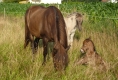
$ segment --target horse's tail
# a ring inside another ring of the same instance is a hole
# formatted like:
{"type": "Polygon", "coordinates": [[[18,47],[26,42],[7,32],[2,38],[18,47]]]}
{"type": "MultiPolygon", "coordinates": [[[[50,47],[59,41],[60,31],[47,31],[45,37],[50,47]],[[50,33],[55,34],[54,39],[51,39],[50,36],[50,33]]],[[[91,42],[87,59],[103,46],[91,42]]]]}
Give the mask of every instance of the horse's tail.
{"type": "Polygon", "coordinates": [[[29,18],[30,8],[28,9],[27,10],[25,14],[25,39],[24,48],[26,48],[29,43],[30,39],[30,34],[28,26],[29,26],[29,18]]]}

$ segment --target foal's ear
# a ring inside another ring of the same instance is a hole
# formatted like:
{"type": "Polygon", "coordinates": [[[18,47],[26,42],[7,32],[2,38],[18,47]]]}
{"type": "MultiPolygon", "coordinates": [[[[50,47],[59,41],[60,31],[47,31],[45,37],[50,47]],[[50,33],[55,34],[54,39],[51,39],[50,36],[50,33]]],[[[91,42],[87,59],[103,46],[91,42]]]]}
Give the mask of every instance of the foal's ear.
{"type": "Polygon", "coordinates": [[[69,45],[66,49],[67,52],[69,50],[71,45],[69,45]]]}

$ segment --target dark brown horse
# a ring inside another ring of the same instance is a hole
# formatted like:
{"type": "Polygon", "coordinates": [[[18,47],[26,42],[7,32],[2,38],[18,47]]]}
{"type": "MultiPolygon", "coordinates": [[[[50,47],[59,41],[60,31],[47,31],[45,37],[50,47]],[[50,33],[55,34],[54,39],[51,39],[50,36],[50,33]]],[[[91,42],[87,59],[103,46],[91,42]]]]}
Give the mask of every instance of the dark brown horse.
{"type": "Polygon", "coordinates": [[[25,49],[30,41],[31,43],[31,47],[34,55],[37,51],[39,40],[40,39],[44,40],[43,41],[43,47],[44,49],[43,54],[44,58],[43,65],[46,61],[46,57],[47,53],[48,42],[54,42],[53,53],[52,51],[53,55],[54,68],[55,66],[56,70],[59,69],[64,69],[68,64],[68,57],[67,50],[69,49],[67,43],[67,37],[65,28],[65,24],[64,19],[60,11],[60,10],[53,6],[50,6],[46,8],[47,7],[39,6],[34,6],[30,7],[26,12],[25,17],[25,42],[24,47],[25,49]]]}

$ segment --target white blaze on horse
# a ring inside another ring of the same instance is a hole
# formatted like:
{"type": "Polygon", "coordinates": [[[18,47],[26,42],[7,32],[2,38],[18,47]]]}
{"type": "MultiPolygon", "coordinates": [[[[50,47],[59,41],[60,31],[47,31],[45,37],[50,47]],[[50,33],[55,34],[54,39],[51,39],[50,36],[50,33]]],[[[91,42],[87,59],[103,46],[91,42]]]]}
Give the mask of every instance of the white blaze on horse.
{"type": "Polygon", "coordinates": [[[79,13],[75,12],[71,14],[66,17],[64,17],[64,18],[66,25],[66,29],[68,42],[68,45],[72,45],[73,41],[73,38],[76,30],[77,28],[80,32],[82,29],[83,16],[79,13]]]}

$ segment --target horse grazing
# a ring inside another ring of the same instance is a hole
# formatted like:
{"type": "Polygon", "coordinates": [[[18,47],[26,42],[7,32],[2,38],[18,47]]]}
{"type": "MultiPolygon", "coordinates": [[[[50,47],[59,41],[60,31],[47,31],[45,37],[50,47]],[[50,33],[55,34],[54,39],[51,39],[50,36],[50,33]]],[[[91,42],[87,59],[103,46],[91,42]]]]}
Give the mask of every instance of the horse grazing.
{"type": "Polygon", "coordinates": [[[90,38],[88,38],[83,41],[83,45],[80,51],[82,52],[80,53],[85,53],[84,57],[83,55],[82,58],[76,63],[79,64],[88,64],[94,68],[96,67],[97,68],[100,70],[106,70],[106,64],[103,60],[101,56],[97,53],[93,42],[90,38]]]}
{"type": "Polygon", "coordinates": [[[72,45],[74,35],[77,28],[78,28],[79,32],[80,31],[82,30],[82,26],[83,18],[82,14],[75,12],[71,14],[64,18],[66,25],[67,36],[68,44],[71,45],[72,45]]]}
{"type": "Polygon", "coordinates": [[[54,66],[57,69],[55,70],[65,69],[68,64],[68,56],[67,51],[69,48],[67,42],[67,38],[65,26],[66,26],[64,20],[64,19],[61,12],[60,11],[60,10],[53,6],[50,6],[46,8],[47,7],[39,6],[32,6],[26,11],[25,18],[25,39],[24,48],[26,48],[29,43],[30,42],[31,42],[31,46],[33,54],[33,55],[37,52],[39,40],[42,39],[43,43],[43,50],[44,48],[43,53],[44,59],[42,64],[45,64],[46,60],[47,51],[48,43],[49,42],[54,42],[53,53],[52,51],[54,66]]]}

